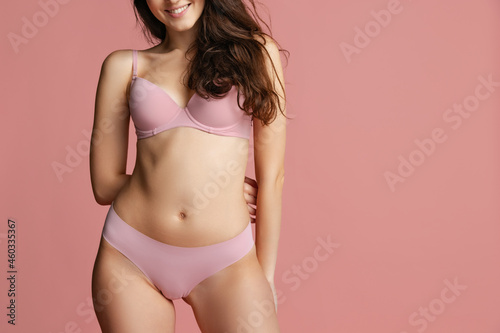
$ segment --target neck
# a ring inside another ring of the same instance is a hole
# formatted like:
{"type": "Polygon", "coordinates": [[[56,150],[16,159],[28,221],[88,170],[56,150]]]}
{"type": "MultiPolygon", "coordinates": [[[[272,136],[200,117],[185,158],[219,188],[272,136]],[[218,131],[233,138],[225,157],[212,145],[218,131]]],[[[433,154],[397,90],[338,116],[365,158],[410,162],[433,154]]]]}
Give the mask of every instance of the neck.
{"type": "Polygon", "coordinates": [[[174,50],[180,50],[185,53],[188,49],[191,44],[195,41],[198,30],[197,23],[191,29],[183,31],[177,31],[167,30],[166,36],[165,40],[161,44],[163,49],[167,52],[174,50]]]}

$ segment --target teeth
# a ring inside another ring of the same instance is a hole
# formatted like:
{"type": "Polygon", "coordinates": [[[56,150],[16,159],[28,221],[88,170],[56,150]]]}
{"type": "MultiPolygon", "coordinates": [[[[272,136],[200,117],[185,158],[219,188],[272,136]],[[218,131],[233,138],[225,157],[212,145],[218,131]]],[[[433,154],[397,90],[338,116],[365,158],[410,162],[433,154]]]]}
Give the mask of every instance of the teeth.
{"type": "Polygon", "coordinates": [[[187,9],[188,5],[186,5],[182,7],[174,10],[167,10],[168,12],[176,14],[180,13],[186,9],[187,9]]]}

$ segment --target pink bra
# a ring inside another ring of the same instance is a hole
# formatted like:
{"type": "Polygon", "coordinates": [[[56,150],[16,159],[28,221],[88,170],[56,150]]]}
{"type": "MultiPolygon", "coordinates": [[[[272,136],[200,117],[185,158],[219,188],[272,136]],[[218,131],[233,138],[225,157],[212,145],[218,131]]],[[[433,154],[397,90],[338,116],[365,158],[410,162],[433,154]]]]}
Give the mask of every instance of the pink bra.
{"type": "Polygon", "coordinates": [[[195,93],[185,107],[178,106],[166,91],[157,85],[143,78],[137,76],[137,50],[133,50],[133,75],[130,90],[129,107],[138,139],[150,137],[167,130],[178,127],[190,127],[218,135],[238,137],[250,139],[252,124],[252,117],[246,114],[238,107],[237,98],[237,89],[234,85],[225,97],[218,99],[211,98],[207,100],[195,93]]]}

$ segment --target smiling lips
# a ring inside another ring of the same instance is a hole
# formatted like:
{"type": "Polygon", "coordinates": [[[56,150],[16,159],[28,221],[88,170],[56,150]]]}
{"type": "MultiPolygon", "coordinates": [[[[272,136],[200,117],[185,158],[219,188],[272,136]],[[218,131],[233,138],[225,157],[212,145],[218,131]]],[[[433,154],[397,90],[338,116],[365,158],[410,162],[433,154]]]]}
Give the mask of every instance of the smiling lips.
{"type": "Polygon", "coordinates": [[[175,9],[170,10],[166,10],[168,13],[173,14],[179,14],[183,12],[188,8],[190,4],[187,4],[183,6],[175,9]]]}

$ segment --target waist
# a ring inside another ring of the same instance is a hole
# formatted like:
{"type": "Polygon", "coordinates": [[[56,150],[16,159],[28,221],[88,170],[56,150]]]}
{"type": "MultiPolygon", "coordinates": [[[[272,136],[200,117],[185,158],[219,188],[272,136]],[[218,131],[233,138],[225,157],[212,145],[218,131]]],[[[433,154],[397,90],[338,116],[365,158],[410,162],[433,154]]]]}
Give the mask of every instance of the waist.
{"type": "Polygon", "coordinates": [[[244,175],[230,177],[221,172],[212,174],[213,177],[192,179],[174,174],[158,177],[145,174],[135,169],[131,178],[118,194],[113,203],[115,212],[127,223],[148,236],[164,243],[179,246],[202,246],[207,243],[216,243],[229,238],[249,222],[250,217],[243,193],[244,175]]]}
{"type": "Polygon", "coordinates": [[[137,153],[135,167],[129,180],[115,197],[114,208],[123,220],[147,235],[160,237],[164,243],[182,246],[196,246],[207,241],[218,242],[228,238],[249,222],[250,218],[243,192],[243,187],[248,156],[248,140],[211,135],[189,128],[177,128],[159,134],[154,138],[137,141],[137,153]]]}

